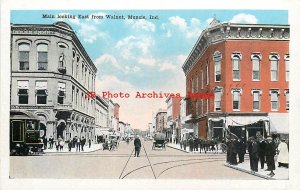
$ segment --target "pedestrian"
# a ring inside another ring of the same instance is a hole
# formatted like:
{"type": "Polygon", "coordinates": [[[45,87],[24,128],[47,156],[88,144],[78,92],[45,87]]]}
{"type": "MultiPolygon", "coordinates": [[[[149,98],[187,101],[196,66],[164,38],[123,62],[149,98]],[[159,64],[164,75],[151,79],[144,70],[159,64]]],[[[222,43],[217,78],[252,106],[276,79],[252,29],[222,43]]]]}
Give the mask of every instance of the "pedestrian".
{"type": "Polygon", "coordinates": [[[194,142],[193,138],[191,136],[189,139],[189,151],[192,152],[193,152],[194,142]]]}
{"type": "Polygon", "coordinates": [[[274,157],[276,154],[276,145],[272,138],[273,137],[267,137],[266,145],[265,150],[267,165],[268,166],[267,171],[270,171],[269,176],[273,177],[276,174],[272,171],[275,170],[275,162],[274,157]]]}
{"type": "Polygon", "coordinates": [[[231,141],[230,148],[230,154],[231,160],[230,164],[233,165],[237,165],[237,158],[238,148],[238,144],[237,139],[233,137],[231,141]]]}
{"type": "Polygon", "coordinates": [[[71,138],[68,142],[69,153],[70,151],[71,153],[72,145],[73,144],[71,138]]]}
{"type": "Polygon", "coordinates": [[[187,142],[187,140],[185,138],[183,141],[183,146],[184,150],[186,150],[187,142]]]}
{"type": "Polygon", "coordinates": [[[60,146],[58,140],[55,141],[56,151],[59,151],[60,146]]]}
{"type": "Polygon", "coordinates": [[[53,147],[54,142],[54,138],[51,136],[50,135],[49,141],[50,145],[50,149],[54,148],[53,147]]]}
{"type": "Polygon", "coordinates": [[[278,146],[278,150],[279,152],[277,160],[278,164],[278,167],[284,166],[284,167],[288,168],[289,160],[289,156],[288,147],[286,143],[285,144],[285,139],[281,139],[281,141],[279,145],[278,146]]]}
{"type": "MultiPolygon", "coordinates": [[[[226,161],[227,163],[231,163],[231,150],[230,152],[231,148],[231,141],[230,136],[227,136],[226,147],[226,155],[227,153],[226,161]]],[[[206,151],[205,152],[206,154],[206,151]]]]}
{"type": "Polygon", "coordinates": [[[244,156],[246,152],[246,145],[244,141],[244,139],[239,139],[238,144],[238,152],[239,162],[237,163],[243,163],[244,161],[244,156]]]}
{"type": "Polygon", "coordinates": [[[253,159],[251,155],[252,155],[253,146],[252,145],[254,139],[255,138],[251,136],[251,138],[250,136],[247,143],[247,147],[249,155],[250,163],[250,167],[251,171],[254,171],[253,164],[253,159]]]}
{"type": "Polygon", "coordinates": [[[261,169],[264,169],[264,165],[266,161],[265,156],[265,152],[266,142],[262,135],[260,135],[259,137],[258,135],[259,142],[258,140],[259,144],[259,153],[258,151],[259,156],[259,160],[261,165],[261,169]]]}
{"type": "Polygon", "coordinates": [[[183,147],[183,142],[184,141],[180,140],[180,149],[184,148],[183,147]]]}
{"type": "Polygon", "coordinates": [[[259,145],[256,139],[253,138],[252,141],[252,152],[250,156],[252,157],[252,168],[253,170],[251,171],[258,172],[258,168],[259,154],[258,156],[259,149],[259,145]]]}
{"type": "Polygon", "coordinates": [[[43,139],[44,149],[45,151],[47,148],[47,136],[45,135],[43,139]]]}
{"type": "Polygon", "coordinates": [[[81,144],[80,139],[79,137],[76,137],[76,153],[77,151],[80,152],[80,148],[81,144]]]}
{"type": "Polygon", "coordinates": [[[88,140],[89,148],[91,148],[91,139],[88,140]]]}
{"type": "Polygon", "coordinates": [[[59,151],[62,151],[63,149],[64,144],[63,140],[61,136],[59,136],[57,140],[58,140],[59,151]]]}
{"type": "Polygon", "coordinates": [[[136,136],[134,140],[135,153],[134,157],[139,157],[139,155],[141,147],[141,142],[139,138],[139,136],[136,136]]]}
{"type": "Polygon", "coordinates": [[[82,136],[82,138],[80,142],[81,146],[81,151],[84,151],[84,146],[86,142],[86,140],[84,136],[82,136]]]}
{"type": "Polygon", "coordinates": [[[198,151],[199,142],[199,138],[197,136],[194,140],[194,151],[198,151]]]}

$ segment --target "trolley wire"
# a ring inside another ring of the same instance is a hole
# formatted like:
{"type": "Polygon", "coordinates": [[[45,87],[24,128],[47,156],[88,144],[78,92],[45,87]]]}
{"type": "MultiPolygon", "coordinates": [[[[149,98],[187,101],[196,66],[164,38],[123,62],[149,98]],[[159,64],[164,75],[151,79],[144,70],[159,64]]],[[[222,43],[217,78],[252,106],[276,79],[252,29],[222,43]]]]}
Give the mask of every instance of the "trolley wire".
{"type": "Polygon", "coordinates": [[[120,179],[129,161],[133,153],[134,149],[133,149],[124,167],[119,177],[119,179],[120,179]]]}
{"type": "Polygon", "coordinates": [[[148,156],[145,148],[144,145],[142,145],[144,149],[147,159],[150,165],[152,171],[155,179],[156,179],[156,176],[153,168],[149,158],[148,156]]]}

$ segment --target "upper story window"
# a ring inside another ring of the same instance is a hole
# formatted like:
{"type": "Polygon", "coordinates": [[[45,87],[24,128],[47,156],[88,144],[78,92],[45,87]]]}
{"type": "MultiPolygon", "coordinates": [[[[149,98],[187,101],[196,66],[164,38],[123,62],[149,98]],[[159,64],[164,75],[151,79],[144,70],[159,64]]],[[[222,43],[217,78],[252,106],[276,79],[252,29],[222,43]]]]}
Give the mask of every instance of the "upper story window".
{"type": "Polygon", "coordinates": [[[64,100],[66,95],[66,83],[60,82],[58,82],[58,104],[64,104],[64,100]]]}
{"type": "Polygon", "coordinates": [[[218,51],[216,51],[213,56],[213,57],[215,64],[215,73],[214,71],[215,77],[215,82],[220,82],[221,80],[221,64],[222,54],[218,51]]]}
{"type": "Polygon", "coordinates": [[[21,104],[28,104],[28,99],[29,91],[28,93],[29,87],[29,81],[17,81],[18,89],[18,99],[19,99],[18,103],[21,104]]]}
{"type": "Polygon", "coordinates": [[[203,89],[204,83],[204,74],[202,69],[201,71],[201,89],[203,89]]]}
{"type": "Polygon", "coordinates": [[[271,81],[278,81],[278,71],[279,55],[276,53],[271,53],[269,57],[270,62],[271,66],[270,64],[271,72],[271,81]]]}
{"type": "Polygon", "coordinates": [[[252,65],[252,80],[255,81],[260,81],[260,68],[261,54],[259,53],[254,53],[251,55],[252,65]]]}
{"type": "Polygon", "coordinates": [[[209,71],[208,64],[207,62],[206,69],[206,85],[210,84],[209,83],[209,71]]]}
{"type": "Polygon", "coordinates": [[[271,91],[270,89],[271,103],[271,110],[274,111],[278,111],[279,107],[279,97],[278,99],[279,95],[279,90],[276,90],[272,89],[271,91]]]}
{"type": "Polygon", "coordinates": [[[199,84],[199,77],[197,72],[196,74],[196,92],[198,92],[199,88],[198,90],[199,84]]]}
{"type": "Polygon", "coordinates": [[[19,45],[19,70],[29,70],[29,52],[30,48],[29,44],[23,43],[19,45]]]}
{"type": "Polygon", "coordinates": [[[37,47],[37,56],[38,66],[38,70],[47,70],[48,60],[48,45],[46,44],[39,44],[37,47]]]}
{"type": "Polygon", "coordinates": [[[286,110],[289,111],[289,90],[285,90],[284,95],[285,93],[286,99],[286,110]]]}
{"type": "Polygon", "coordinates": [[[221,102],[222,88],[215,88],[214,91],[214,110],[216,111],[220,111],[221,109],[221,102]]]}
{"type": "Polygon", "coordinates": [[[260,99],[262,92],[262,91],[258,89],[254,89],[251,91],[253,98],[253,111],[260,111],[260,99]]]}
{"type": "Polygon", "coordinates": [[[241,89],[233,89],[232,91],[233,99],[232,104],[233,102],[232,106],[234,111],[240,111],[241,94],[241,91],[242,93],[241,89]]]}
{"type": "Polygon", "coordinates": [[[36,88],[35,86],[36,94],[36,104],[46,104],[47,102],[47,97],[48,93],[47,88],[47,81],[36,81],[36,88]]]}
{"type": "Polygon", "coordinates": [[[232,59],[232,66],[233,72],[232,77],[233,75],[233,81],[240,81],[240,62],[242,58],[241,54],[237,52],[234,52],[231,57],[232,59]]]}
{"type": "Polygon", "coordinates": [[[289,65],[290,57],[288,53],[286,56],[285,54],[285,62],[286,76],[286,81],[289,81],[289,65]]]}

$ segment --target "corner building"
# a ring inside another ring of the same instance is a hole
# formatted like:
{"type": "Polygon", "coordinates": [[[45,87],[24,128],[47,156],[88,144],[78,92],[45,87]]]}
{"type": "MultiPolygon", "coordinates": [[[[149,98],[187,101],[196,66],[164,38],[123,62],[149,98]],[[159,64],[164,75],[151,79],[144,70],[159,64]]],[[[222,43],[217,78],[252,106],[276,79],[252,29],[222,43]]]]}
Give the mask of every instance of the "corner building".
{"type": "Polygon", "coordinates": [[[56,139],[60,136],[65,140],[71,139],[75,136],[84,137],[88,139],[94,140],[95,132],[95,100],[88,97],[88,92],[95,92],[95,80],[97,69],[72,29],[69,25],[63,22],[58,22],[51,25],[27,24],[11,24],[11,110],[26,110],[38,115],[41,120],[41,127],[45,133],[40,136],[43,138],[45,134],[48,139],[51,135],[56,139]]]}
{"type": "Polygon", "coordinates": [[[288,25],[241,24],[231,23],[220,23],[218,20],[214,19],[207,28],[203,31],[182,67],[186,77],[186,91],[194,93],[214,93],[214,98],[205,99],[187,98],[187,122],[197,126],[198,130],[198,137],[206,139],[213,139],[211,138],[223,139],[227,132],[236,134],[238,137],[246,139],[259,133],[265,136],[272,134],[288,134],[289,87],[289,39],[290,31],[288,25]]]}

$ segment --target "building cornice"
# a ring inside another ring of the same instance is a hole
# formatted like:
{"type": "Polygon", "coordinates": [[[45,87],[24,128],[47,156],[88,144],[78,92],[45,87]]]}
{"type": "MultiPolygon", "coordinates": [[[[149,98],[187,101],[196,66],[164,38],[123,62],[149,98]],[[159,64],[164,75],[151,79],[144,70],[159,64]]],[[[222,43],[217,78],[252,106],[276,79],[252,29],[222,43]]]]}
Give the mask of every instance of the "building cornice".
{"type": "Polygon", "coordinates": [[[244,24],[226,23],[222,23],[205,29],[202,32],[192,50],[185,61],[182,68],[186,76],[195,64],[199,60],[206,50],[210,45],[222,42],[229,40],[254,40],[275,41],[273,40],[280,41],[289,41],[290,37],[290,29],[289,25],[280,25],[258,24],[244,24]]]}
{"type": "Polygon", "coordinates": [[[69,27],[64,27],[60,24],[55,23],[51,25],[43,24],[11,24],[11,35],[19,35],[24,36],[22,35],[29,36],[54,36],[68,40],[74,42],[78,49],[83,55],[83,56],[92,68],[96,74],[97,70],[97,69],[93,62],[85,50],[85,49],[78,38],[74,31],[69,27]]]}

